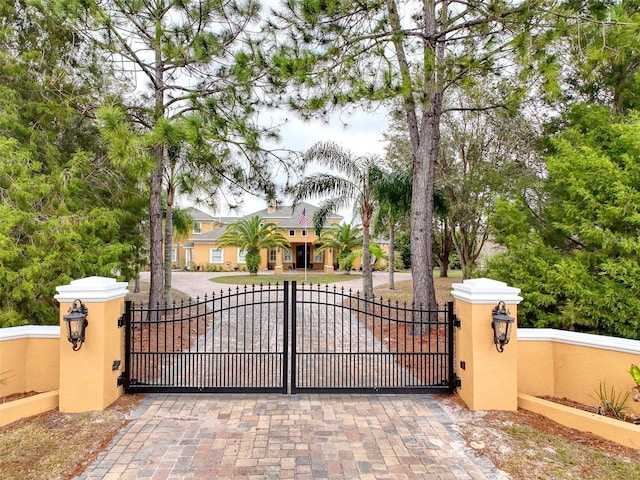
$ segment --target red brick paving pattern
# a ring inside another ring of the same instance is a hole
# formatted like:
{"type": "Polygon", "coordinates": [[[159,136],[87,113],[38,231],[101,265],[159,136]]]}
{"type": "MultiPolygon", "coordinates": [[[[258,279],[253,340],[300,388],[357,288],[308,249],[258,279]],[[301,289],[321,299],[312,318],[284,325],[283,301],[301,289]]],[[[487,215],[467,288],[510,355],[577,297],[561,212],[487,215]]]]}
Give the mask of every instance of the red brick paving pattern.
{"type": "Polygon", "coordinates": [[[462,440],[446,426],[449,420],[432,397],[423,395],[186,395],[149,395],[139,413],[140,417],[132,423],[79,479],[234,479],[474,479],[504,479],[509,477],[495,469],[486,459],[478,457],[465,448],[462,440]]]}

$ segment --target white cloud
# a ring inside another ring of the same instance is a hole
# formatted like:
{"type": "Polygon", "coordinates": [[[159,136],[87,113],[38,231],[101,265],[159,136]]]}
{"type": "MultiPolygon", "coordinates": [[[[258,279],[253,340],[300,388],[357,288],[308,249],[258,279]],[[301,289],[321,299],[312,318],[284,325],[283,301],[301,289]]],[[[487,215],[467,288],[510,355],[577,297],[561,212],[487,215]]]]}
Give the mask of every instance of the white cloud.
{"type": "Polygon", "coordinates": [[[280,115],[274,115],[273,120],[276,124],[280,118],[286,118],[286,122],[281,129],[281,147],[303,152],[318,142],[334,142],[356,155],[383,154],[384,149],[382,133],[387,128],[387,119],[385,113],[377,112],[370,113],[366,112],[358,112],[354,114],[334,114],[327,120],[311,120],[305,121],[297,118],[294,113],[286,116],[280,115]]]}
{"type": "MultiPolygon", "coordinates": [[[[280,141],[272,146],[279,148],[296,151],[302,153],[316,143],[331,141],[348,150],[355,155],[378,155],[382,157],[384,153],[384,146],[382,134],[387,127],[387,120],[386,111],[366,112],[362,111],[351,114],[345,113],[332,115],[326,120],[302,120],[294,113],[285,114],[279,110],[261,115],[261,121],[271,125],[282,125],[280,129],[280,141]]],[[[207,212],[212,214],[227,215],[246,215],[267,207],[263,199],[250,195],[244,195],[241,209],[231,212],[223,205],[219,212],[207,212]]],[[[344,216],[346,221],[351,221],[351,210],[337,212],[344,216]]],[[[197,206],[202,210],[207,211],[206,207],[197,206]]],[[[318,205],[317,199],[310,202],[318,205]]],[[[190,204],[187,200],[183,204],[190,204]]]]}

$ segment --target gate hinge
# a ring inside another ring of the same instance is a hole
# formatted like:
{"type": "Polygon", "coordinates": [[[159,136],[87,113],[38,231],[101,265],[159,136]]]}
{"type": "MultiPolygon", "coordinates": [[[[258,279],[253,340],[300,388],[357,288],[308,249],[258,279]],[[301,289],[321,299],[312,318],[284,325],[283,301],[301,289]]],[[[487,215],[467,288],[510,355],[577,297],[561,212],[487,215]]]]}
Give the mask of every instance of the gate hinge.
{"type": "Polygon", "coordinates": [[[118,318],[117,323],[118,328],[126,326],[125,325],[125,315],[124,313],[118,318]]]}
{"type": "Polygon", "coordinates": [[[456,375],[454,382],[454,386],[457,388],[461,388],[461,383],[462,385],[461,378],[457,376],[456,375]]]}
{"type": "Polygon", "coordinates": [[[119,387],[123,385],[124,385],[124,379],[125,381],[124,374],[125,373],[122,373],[118,376],[117,381],[117,386],[119,387]]]}
{"type": "Polygon", "coordinates": [[[454,327],[460,328],[461,326],[461,322],[460,318],[456,315],[454,315],[454,318],[453,323],[454,327]]]}

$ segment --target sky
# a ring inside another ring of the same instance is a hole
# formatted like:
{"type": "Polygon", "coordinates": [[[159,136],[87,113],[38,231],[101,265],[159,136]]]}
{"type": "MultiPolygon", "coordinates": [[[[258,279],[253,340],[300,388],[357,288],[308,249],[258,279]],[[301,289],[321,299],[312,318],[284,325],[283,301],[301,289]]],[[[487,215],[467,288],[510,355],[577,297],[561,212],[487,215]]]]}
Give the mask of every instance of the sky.
{"type": "MultiPolygon", "coordinates": [[[[279,112],[262,114],[262,121],[279,124],[286,118],[286,123],[280,129],[280,142],[274,146],[282,148],[303,152],[318,142],[331,141],[348,150],[356,156],[373,155],[384,155],[384,147],[382,134],[387,128],[387,112],[381,109],[374,112],[358,111],[352,114],[344,113],[335,113],[329,117],[328,121],[320,120],[302,120],[293,113],[286,115],[279,112]]],[[[195,206],[199,209],[213,215],[230,216],[242,216],[266,208],[266,202],[262,199],[246,194],[243,198],[243,204],[241,208],[231,212],[222,205],[220,211],[214,212],[203,206],[195,206]]],[[[352,222],[351,211],[347,210],[338,212],[348,222],[352,222]]],[[[307,202],[318,205],[320,200],[312,199],[307,202]]],[[[187,199],[182,201],[183,206],[192,206],[187,199]]],[[[287,203],[287,199],[280,199],[287,203]]]]}

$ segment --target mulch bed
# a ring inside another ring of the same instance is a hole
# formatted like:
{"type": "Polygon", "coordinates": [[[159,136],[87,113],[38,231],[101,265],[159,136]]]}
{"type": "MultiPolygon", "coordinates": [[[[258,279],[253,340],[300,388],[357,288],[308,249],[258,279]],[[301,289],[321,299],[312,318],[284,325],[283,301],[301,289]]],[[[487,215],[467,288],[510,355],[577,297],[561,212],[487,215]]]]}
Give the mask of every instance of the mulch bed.
{"type": "Polygon", "coordinates": [[[368,312],[358,312],[358,320],[391,352],[400,354],[395,357],[396,363],[411,371],[412,375],[421,383],[425,385],[448,381],[447,373],[448,369],[446,355],[437,356],[431,355],[412,355],[423,353],[446,353],[448,348],[446,333],[446,327],[442,325],[444,321],[439,313],[438,325],[432,325],[427,332],[414,332],[415,325],[411,322],[406,310],[390,308],[383,305],[376,305],[368,312]]]}
{"type": "Polygon", "coordinates": [[[9,402],[18,400],[39,394],[43,392],[32,391],[27,392],[17,393],[1,397],[0,398],[0,404],[9,403],[9,402]]]}
{"type": "Polygon", "coordinates": [[[588,405],[575,401],[565,398],[561,398],[549,396],[542,396],[538,398],[580,410],[591,413],[598,414],[605,416],[609,418],[616,419],[630,423],[636,424],[640,424],[640,417],[633,415],[626,415],[620,419],[614,416],[610,415],[604,415],[599,407],[588,405]]]}

